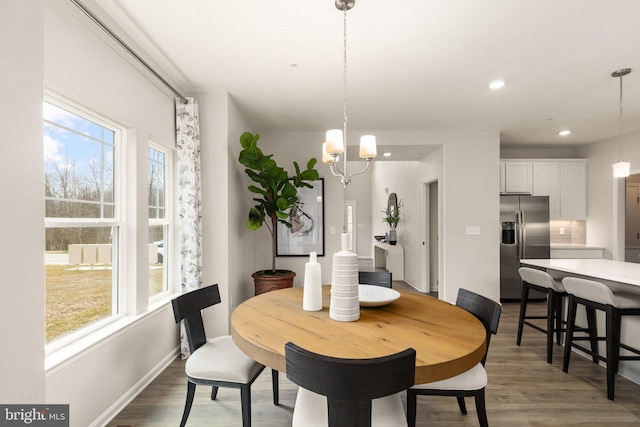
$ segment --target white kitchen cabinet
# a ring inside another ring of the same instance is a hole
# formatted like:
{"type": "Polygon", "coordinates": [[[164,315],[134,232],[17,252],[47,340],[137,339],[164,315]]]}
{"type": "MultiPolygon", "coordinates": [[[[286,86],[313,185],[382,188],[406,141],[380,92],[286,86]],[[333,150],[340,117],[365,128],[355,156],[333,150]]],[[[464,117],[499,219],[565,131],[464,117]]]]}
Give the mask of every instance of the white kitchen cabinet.
{"type": "Polygon", "coordinates": [[[532,190],[532,162],[528,161],[505,161],[505,186],[504,193],[518,193],[531,194],[532,190]]]}
{"type": "Polygon", "coordinates": [[[501,194],[505,192],[505,163],[506,162],[502,161],[500,163],[500,192],[501,194]]]}
{"type": "Polygon", "coordinates": [[[587,165],[585,160],[569,162],[565,161],[561,162],[561,177],[560,198],[561,202],[560,209],[560,215],[562,219],[585,220],[587,216],[587,204],[586,169],[587,165]]]}
{"type": "Polygon", "coordinates": [[[533,162],[533,188],[532,195],[537,196],[549,196],[549,215],[551,220],[561,218],[561,163],[552,161],[550,162],[533,162]]]}
{"type": "Polygon", "coordinates": [[[568,220],[585,220],[587,215],[586,200],[587,191],[586,180],[586,173],[587,161],[583,159],[529,159],[521,161],[501,160],[504,165],[504,193],[527,193],[537,196],[549,196],[550,219],[555,220],[559,219],[568,220]]]}

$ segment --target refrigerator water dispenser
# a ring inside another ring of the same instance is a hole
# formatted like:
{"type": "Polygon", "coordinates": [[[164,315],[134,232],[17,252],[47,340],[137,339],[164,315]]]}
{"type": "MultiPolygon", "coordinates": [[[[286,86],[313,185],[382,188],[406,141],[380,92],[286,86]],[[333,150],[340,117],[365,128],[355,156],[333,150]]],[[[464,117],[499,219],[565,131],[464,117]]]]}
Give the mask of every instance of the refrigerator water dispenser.
{"type": "Polygon", "coordinates": [[[502,237],[501,244],[516,244],[515,237],[515,226],[516,228],[515,222],[502,222],[502,237]]]}

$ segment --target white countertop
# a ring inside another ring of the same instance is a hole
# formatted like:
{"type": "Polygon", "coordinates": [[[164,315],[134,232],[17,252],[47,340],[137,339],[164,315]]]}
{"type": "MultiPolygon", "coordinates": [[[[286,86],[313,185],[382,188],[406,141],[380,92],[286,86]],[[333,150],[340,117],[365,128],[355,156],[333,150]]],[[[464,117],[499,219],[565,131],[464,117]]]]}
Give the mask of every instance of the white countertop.
{"type": "Polygon", "coordinates": [[[640,264],[609,260],[605,259],[523,259],[519,262],[524,265],[529,265],[562,272],[571,273],[596,279],[603,279],[626,284],[630,284],[640,286],[640,264]]]}

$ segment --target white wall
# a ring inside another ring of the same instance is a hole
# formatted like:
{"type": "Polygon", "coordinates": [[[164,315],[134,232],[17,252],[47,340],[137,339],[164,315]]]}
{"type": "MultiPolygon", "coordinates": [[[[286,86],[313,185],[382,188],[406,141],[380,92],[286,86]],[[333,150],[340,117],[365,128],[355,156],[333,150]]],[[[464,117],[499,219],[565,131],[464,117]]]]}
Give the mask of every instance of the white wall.
{"type": "Polygon", "coordinates": [[[201,148],[202,217],[203,239],[202,245],[203,266],[202,276],[203,286],[218,284],[222,303],[203,313],[207,332],[211,336],[224,335],[228,333],[229,304],[230,298],[229,273],[229,252],[227,246],[229,230],[226,224],[229,216],[226,206],[229,192],[227,186],[228,164],[227,160],[228,118],[228,93],[197,94],[196,99],[199,105],[201,148]]]}
{"type": "Polygon", "coordinates": [[[574,153],[575,149],[571,148],[557,148],[546,146],[531,148],[533,147],[516,147],[500,148],[500,159],[546,159],[569,158],[575,157],[574,153]]]}
{"type": "Polygon", "coordinates": [[[44,268],[42,262],[42,251],[44,247],[43,216],[44,207],[43,150],[42,137],[43,17],[41,1],[20,2],[3,0],[0,4],[0,55],[2,59],[0,86],[0,116],[3,126],[0,148],[0,197],[3,207],[0,211],[0,222],[4,225],[0,255],[1,299],[3,303],[0,312],[0,339],[5,350],[0,357],[0,402],[5,404],[40,403],[45,402],[44,343],[44,268]]]}
{"type": "Polygon", "coordinates": [[[458,289],[462,287],[475,291],[497,301],[499,301],[499,191],[495,190],[499,188],[499,135],[495,133],[479,133],[452,135],[444,145],[444,156],[443,177],[439,190],[442,195],[443,247],[442,259],[443,267],[444,295],[440,297],[451,302],[455,301],[458,289]],[[480,226],[480,235],[466,235],[466,226],[480,226]]]}
{"type": "Polygon", "coordinates": [[[259,268],[255,258],[257,233],[251,232],[246,225],[247,214],[252,201],[246,186],[249,182],[238,159],[241,148],[239,142],[240,135],[246,131],[252,131],[251,125],[246,121],[229,95],[225,92],[196,94],[196,98],[200,106],[201,142],[203,238],[203,285],[218,283],[220,289],[222,304],[213,309],[204,312],[204,316],[208,333],[211,337],[230,333],[230,317],[235,306],[254,295],[253,280],[250,275],[259,268]]]}

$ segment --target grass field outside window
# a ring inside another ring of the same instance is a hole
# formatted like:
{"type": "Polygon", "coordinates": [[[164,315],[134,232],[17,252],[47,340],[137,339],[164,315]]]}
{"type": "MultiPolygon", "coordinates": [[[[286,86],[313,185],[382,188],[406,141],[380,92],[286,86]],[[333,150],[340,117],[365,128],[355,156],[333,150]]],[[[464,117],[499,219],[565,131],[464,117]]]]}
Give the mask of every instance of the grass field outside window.
{"type": "MultiPolygon", "coordinates": [[[[112,272],[111,265],[81,266],[62,264],[45,265],[46,283],[46,342],[48,343],[108,317],[112,314],[112,272]]],[[[163,285],[162,272],[162,264],[151,264],[149,272],[150,292],[160,293],[163,285]]]]}

